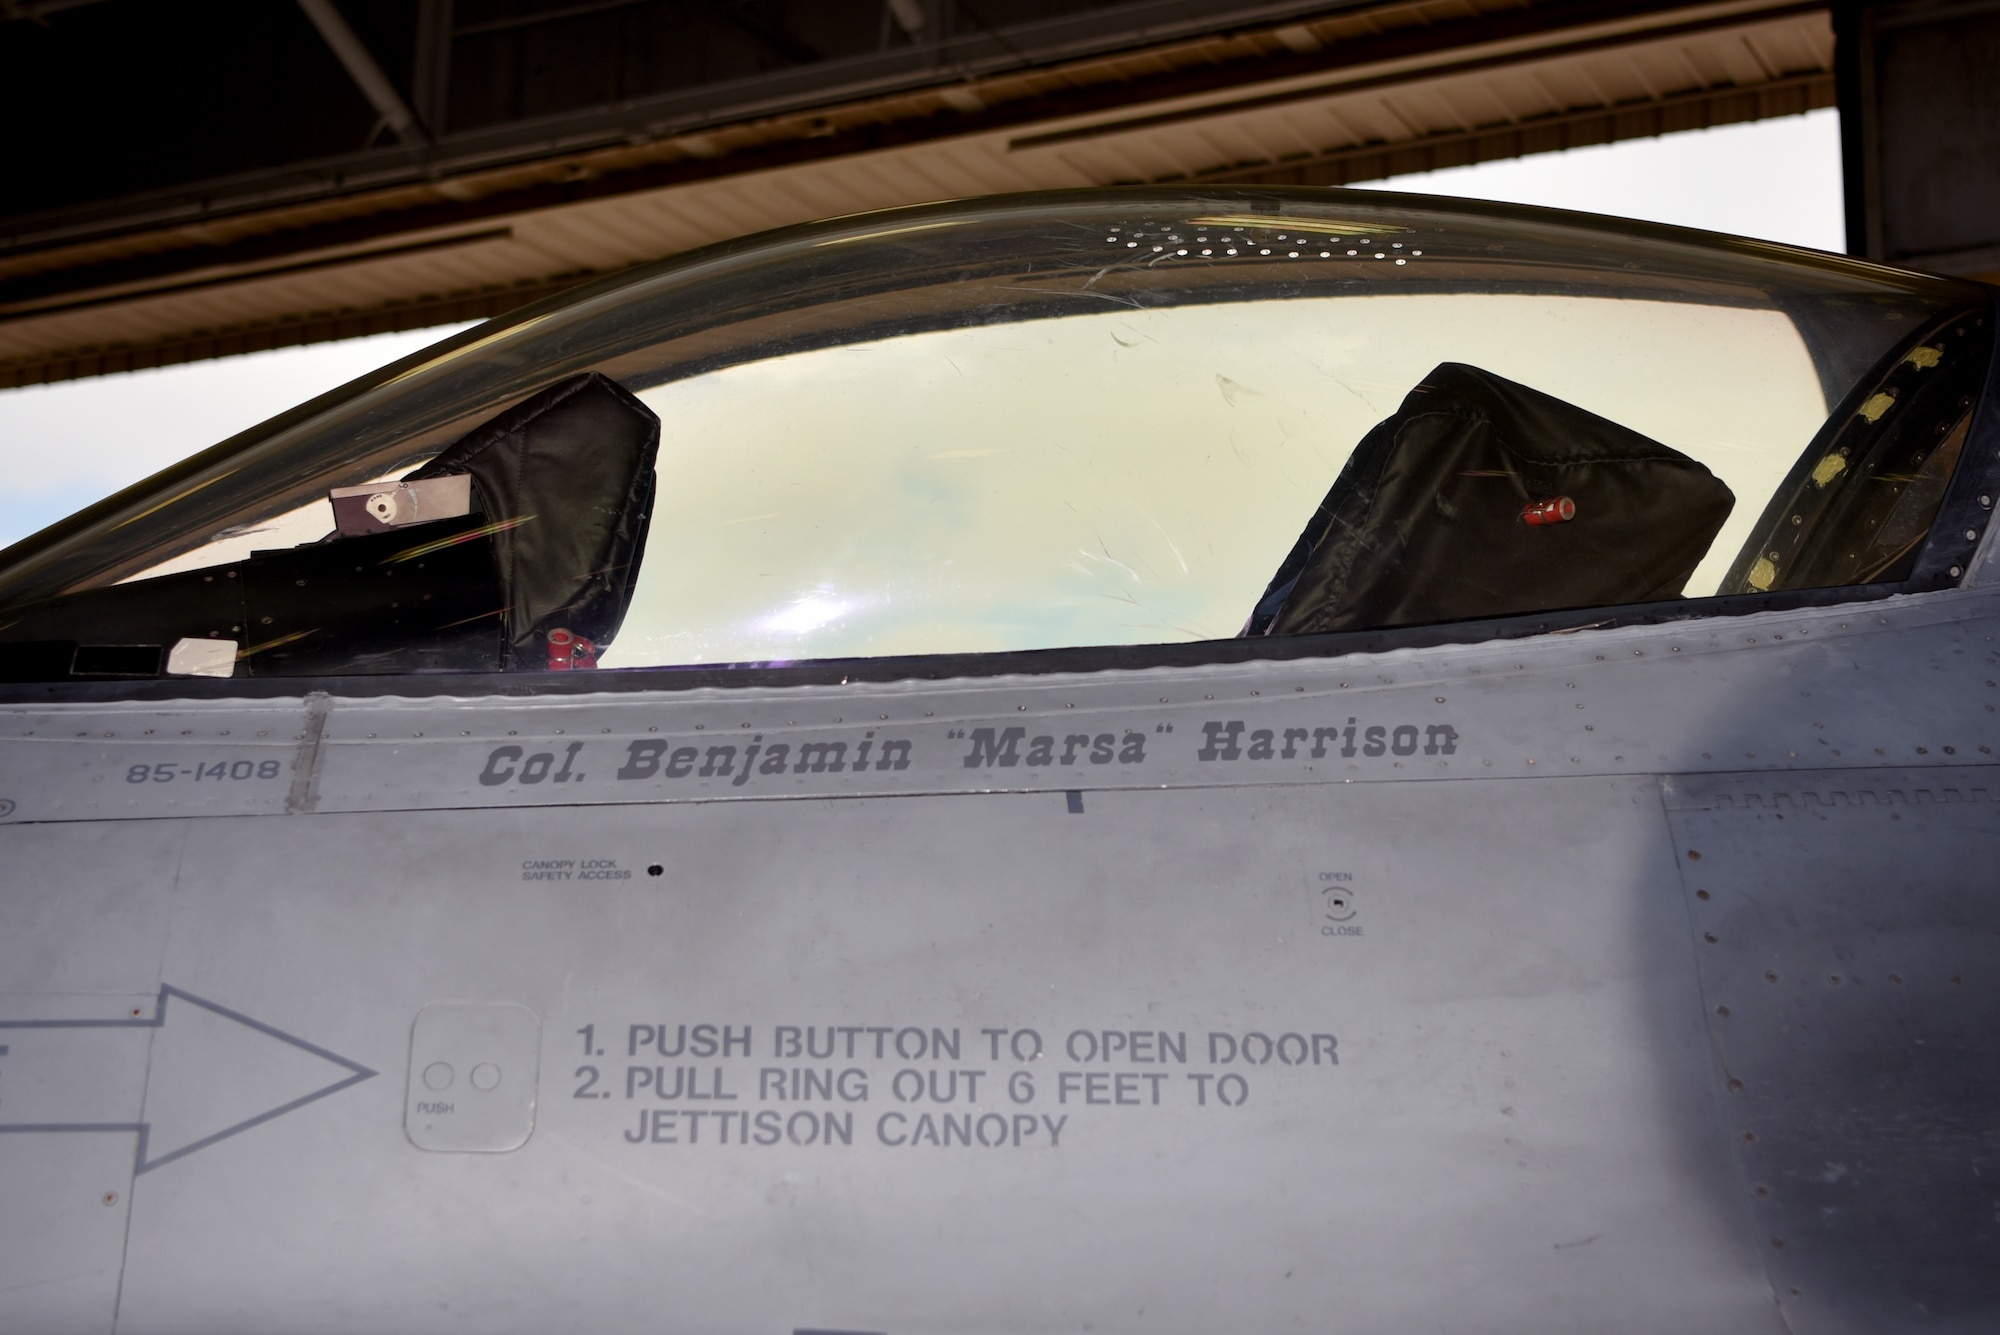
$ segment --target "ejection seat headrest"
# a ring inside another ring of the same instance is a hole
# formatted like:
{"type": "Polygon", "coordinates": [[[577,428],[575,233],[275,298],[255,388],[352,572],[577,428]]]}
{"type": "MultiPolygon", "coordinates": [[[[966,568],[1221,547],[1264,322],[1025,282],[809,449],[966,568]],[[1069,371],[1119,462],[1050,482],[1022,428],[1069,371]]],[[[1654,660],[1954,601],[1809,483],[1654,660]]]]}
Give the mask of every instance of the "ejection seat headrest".
{"type": "Polygon", "coordinates": [[[658,416],[616,382],[595,372],[576,375],[548,387],[466,435],[409,476],[411,481],[464,473],[472,477],[475,504],[492,530],[492,553],[507,604],[505,637],[510,667],[539,668],[545,660],[544,639],[550,630],[564,629],[603,645],[617,633],[632,595],[649,526],[656,485],[654,468],[660,433],[658,416]]]}
{"type": "Polygon", "coordinates": [[[1250,617],[1247,634],[1305,634],[1494,617],[1525,612],[1664,600],[1678,596],[1734,506],[1733,493],[1700,463],[1618,424],[1476,367],[1444,362],[1409,393],[1398,411],[1364,436],[1250,617]]]}

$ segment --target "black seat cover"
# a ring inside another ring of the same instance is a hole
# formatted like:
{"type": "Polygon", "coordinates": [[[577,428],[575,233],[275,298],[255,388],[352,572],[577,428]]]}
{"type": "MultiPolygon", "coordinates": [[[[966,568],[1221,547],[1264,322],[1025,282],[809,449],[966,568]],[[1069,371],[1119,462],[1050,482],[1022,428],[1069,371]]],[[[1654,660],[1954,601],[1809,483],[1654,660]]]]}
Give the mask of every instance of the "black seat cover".
{"type": "Polygon", "coordinates": [[[1734,506],[1733,493],[1700,463],[1618,424],[1476,367],[1444,362],[1410,392],[1398,411],[1364,436],[1261,599],[1247,634],[1305,634],[1492,617],[1541,610],[1643,602],[1677,597],[1734,506]],[[1563,497],[1575,502],[1574,519],[1535,527],[1521,518],[1529,503],[1563,497]]]}
{"type": "Polygon", "coordinates": [[[472,475],[476,507],[494,527],[492,547],[500,583],[507,596],[506,636],[509,667],[535,669],[543,665],[546,632],[559,627],[604,645],[617,633],[632,595],[647,534],[656,485],[654,467],[660,433],[658,416],[616,382],[593,371],[558,382],[469,433],[409,477],[418,479],[465,473],[472,475]]]}
{"type": "Polygon", "coordinates": [[[412,477],[471,474],[477,514],[254,554],[248,560],[71,593],[14,611],[0,631],[0,681],[155,675],[164,670],[170,648],[183,637],[238,642],[237,676],[289,676],[543,668],[546,632],[559,626],[604,645],[618,631],[631,596],[649,524],[660,425],[656,416],[615,382],[592,372],[561,381],[470,432],[412,477]]]}

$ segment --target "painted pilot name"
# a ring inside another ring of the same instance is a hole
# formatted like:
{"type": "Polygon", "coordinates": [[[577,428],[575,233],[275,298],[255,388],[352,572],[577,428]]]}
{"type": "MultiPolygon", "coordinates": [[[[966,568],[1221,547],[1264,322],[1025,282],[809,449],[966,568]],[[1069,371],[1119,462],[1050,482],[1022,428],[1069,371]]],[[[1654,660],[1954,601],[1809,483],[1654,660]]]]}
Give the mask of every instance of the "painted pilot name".
{"type": "Polygon", "coordinates": [[[506,744],[492,750],[478,778],[483,786],[497,786],[512,782],[533,785],[548,781],[560,784],[582,779],[583,775],[575,770],[575,762],[583,747],[582,742],[570,742],[565,748],[559,769],[554,751],[538,751],[530,754],[520,745],[506,744]]]}
{"type": "Polygon", "coordinates": [[[725,779],[731,786],[745,786],[753,776],[908,770],[913,742],[905,739],[880,739],[870,730],[858,742],[822,741],[765,744],[763,734],[752,735],[747,745],[672,746],[663,739],[641,739],[628,743],[625,762],[614,776],[621,780],[692,777],[725,779]]]}
{"type": "MultiPolygon", "coordinates": [[[[695,779],[737,787],[785,776],[886,774],[912,769],[914,740],[868,732],[841,740],[768,742],[762,732],[729,743],[681,744],[660,737],[628,740],[609,762],[601,756],[594,768],[615,763],[610,776],[619,781],[695,779]]],[[[1198,725],[1198,736],[1183,734],[1197,748],[1192,758],[1199,762],[1291,760],[1299,758],[1456,755],[1460,734],[1451,723],[1367,723],[1351,716],[1342,724],[1252,729],[1245,720],[1209,720],[1198,725]]],[[[965,747],[957,756],[963,769],[1070,768],[1143,765],[1149,761],[1148,744],[1165,745],[1173,739],[1175,725],[1161,722],[1148,733],[1126,726],[1094,732],[1035,732],[1031,725],[950,728],[944,740],[965,747]]],[[[491,749],[477,778],[481,786],[567,784],[584,780],[583,743],[574,741],[544,751],[510,743],[491,749]]]]}
{"type": "Polygon", "coordinates": [[[1121,735],[1112,732],[1030,735],[1025,727],[1013,726],[1002,728],[982,727],[951,732],[951,738],[968,742],[969,748],[963,758],[964,768],[1067,766],[1088,762],[1093,765],[1145,763],[1145,735],[1127,728],[1121,735]]]}
{"type": "Polygon", "coordinates": [[[1213,721],[1200,724],[1204,740],[1195,757],[1197,761],[1292,759],[1303,753],[1311,758],[1324,758],[1331,748],[1343,757],[1368,756],[1455,755],[1459,734],[1450,723],[1427,724],[1365,725],[1350,716],[1343,726],[1299,727],[1247,730],[1243,720],[1213,721]]]}

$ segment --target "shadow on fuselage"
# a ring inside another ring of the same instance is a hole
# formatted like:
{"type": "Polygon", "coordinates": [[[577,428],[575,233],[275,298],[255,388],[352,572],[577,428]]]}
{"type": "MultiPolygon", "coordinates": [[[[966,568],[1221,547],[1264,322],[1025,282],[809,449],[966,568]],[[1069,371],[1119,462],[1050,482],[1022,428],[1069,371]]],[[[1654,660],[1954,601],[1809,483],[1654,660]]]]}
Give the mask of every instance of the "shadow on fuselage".
{"type": "Polygon", "coordinates": [[[2000,893],[2000,766],[1929,761],[1978,756],[1993,724],[1986,679],[1995,674],[1992,647],[1966,624],[1928,627],[1905,646],[1886,634],[1857,650],[1826,643],[1745,693],[1698,744],[1721,764],[1741,757],[1742,771],[1666,777],[1661,786],[1681,874],[1710,1047],[1716,1125],[1711,1139],[1683,1147],[1699,1161],[1727,1155],[1736,1167],[1734,1196],[1714,1201],[1737,1232],[1744,1218],[1788,1327],[1796,1332],[1989,1331],[2000,1328],[2000,893]],[[1825,758],[1833,767],[1807,771],[1752,768],[1785,752],[1825,758]]]}

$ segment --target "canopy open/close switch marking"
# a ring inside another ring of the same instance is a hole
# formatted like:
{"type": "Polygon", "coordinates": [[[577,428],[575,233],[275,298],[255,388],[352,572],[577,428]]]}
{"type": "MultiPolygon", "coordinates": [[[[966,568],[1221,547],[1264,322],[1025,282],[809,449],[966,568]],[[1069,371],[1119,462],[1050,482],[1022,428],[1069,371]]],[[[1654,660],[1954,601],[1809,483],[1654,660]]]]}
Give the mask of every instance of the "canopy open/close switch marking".
{"type": "Polygon", "coordinates": [[[441,1003],[424,1008],[413,1025],[405,1119],[406,1135],[418,1149],[441,1152],[508,1152],[525,1144],[535,1127],[541,1022],[535,1011],[516,1003],[441,1003]]]}

